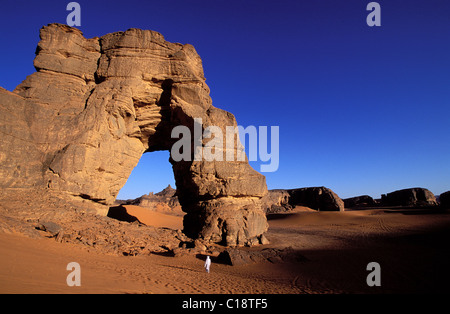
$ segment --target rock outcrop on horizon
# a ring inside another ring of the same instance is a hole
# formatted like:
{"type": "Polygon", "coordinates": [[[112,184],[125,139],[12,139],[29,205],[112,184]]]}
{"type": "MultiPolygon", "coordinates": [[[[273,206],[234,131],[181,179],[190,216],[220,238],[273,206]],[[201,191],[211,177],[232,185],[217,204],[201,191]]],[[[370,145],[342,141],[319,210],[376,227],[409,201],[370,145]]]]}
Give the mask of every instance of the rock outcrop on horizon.
{"type": "Polygon", "coordinates": [[[446,209],[450,209],[450,191],[448,191],[441,194],[440,193],[439,200],[441,208],[446,209]]]}
{"type": "Polygon", "coordinates": [[[432,192],[427,189],[423,188],[409,188],[395,191],[382,196],[381,202],[383,206],[399,206],[412,207],[417,206],[421,207],[426,206],[436,206],[437,204],[436,198],[432,192]]]}
{"type": "Polygon", "coordinates": [[[330,189],[325,187],[306,187],[308,188],[303,188],[287,190],[290,196],[289,200],[289,204],[293,206],[305,206],[316,210],[323,211],[344,211],[344,203],[340,197],[330,189]]]}
{"type": "Polygon", "coordinates": [[[168,185],[169,186],[157,193],[150,192],[135,199],[123,200],[116,200],[116,203],[123,205],[134,205],[150,209],[155,211],[159,211],[167,213],[177,214],[181,214],[181,206],[178,200],[175,189],[168,185]]]}
{"type": "Polygon", "coordinates": [[[263,210],[267,213],[278,213],[288,211],[294,208],[289,204],[289,200],[290,196],[287,190],[279,189],[275,189],[273,190],[269,190],[267,194],[261,199],[263,210]]]}
{"type": "Polygon", "coordinates": [[[374,206],[378,204],[377,203],[371,196],[367,195],[361,195],[363,196],[359,196],[348,198],[343,200],[345,207],[345,208],[364,207],[374,206]]]}
{"type": "Polygon", "coordinates": [[[321,211],[344,211],[344,203],[340,197],[330,189],[325,187],[304,187],[306,188],[288,189],[284,190],[284,189],[269,190],[269,193],[261,199],[262,205],[266,213],[276,213],[290,210],[296,206],[302,206],[321,211]]]}
{"type": "MultiPolygon", "coordinates": [[[[167,42],[161,34],[150,30],[131,29],[89,39],[85,38],[80,30],[60,24],[50,24],[41,28],[34,66],[37,71],[29,76],[11,92],[0,88],[0,187],[2,191],[0,200],[21,199],[24,204],[31,204],[36,200],[27,198],[27,190],[50,195],[80,209],[105,215],[143,153],[161,150],[169,150],[178,139],[170,137],[174,126],[183,125],[194,133],[195,118],[202,118],[202,131],[209,126],[218,126],[225,133],[226,126],[238,126],[232,113],[214,107],[205,80],[201,59],[192,45],[167,42]]],[[[251,245],[259,242],[269,226],[259,201],[267,192],[265,177],[251,168],[247,161],[193,161],[194,152],[192,148],[191,161],[175,161],[171,158],[180,204],[185,212],[183,232],[190,237],[231,245],[251,245]]],[[[236,154],[239,139],[237,135],[232,153],[236,154]]],[[[210,139],[203,139],[202,146],[210,139]]],[[[227,149],[221,152],[225,157],[227,149]]]]}

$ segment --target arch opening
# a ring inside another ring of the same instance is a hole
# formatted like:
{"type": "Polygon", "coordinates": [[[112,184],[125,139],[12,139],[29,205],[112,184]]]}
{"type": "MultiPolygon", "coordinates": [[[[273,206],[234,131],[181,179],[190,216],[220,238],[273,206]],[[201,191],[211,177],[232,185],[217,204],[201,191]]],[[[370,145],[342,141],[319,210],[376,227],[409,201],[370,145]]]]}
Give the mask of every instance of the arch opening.
{"type": "Polygon", "coordinates": [[[135,199],[151,192],[156,193],[160,192],[169,185],[175,189],[175,183],[172,166],[168,160],[169,160],[170,155],[168,151],[156,151],[154,152],[148,152],[143,154],[136,167],[132,171],[125,184],[119,192],[116,200],[122,201],[135,199]]]}
{"type": "Polygon", "coordinates": [[[110,207],[107,216],[121,221],[132,222],[136,222],[156,227],[162,227],[177,230],[183,228],[183,217],[185,213],[182,210],[176,194],[174,175],[171,165],[168,160],[170,156],[168,151],[145,152],[136,167],[132,171],[126,183],[119,192],[114,205],[110,207]]]}

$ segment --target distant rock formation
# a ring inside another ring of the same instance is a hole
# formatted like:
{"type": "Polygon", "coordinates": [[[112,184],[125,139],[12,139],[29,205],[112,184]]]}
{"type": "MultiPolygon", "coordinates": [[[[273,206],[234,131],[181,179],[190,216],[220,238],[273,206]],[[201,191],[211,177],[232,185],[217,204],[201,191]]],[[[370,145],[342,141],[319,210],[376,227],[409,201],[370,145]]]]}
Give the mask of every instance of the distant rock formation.
{"type": "Polygon", "coordinates": [[[297,189],[287,190],[290,195],[289,202],[292,206],[296,206],[300,205],[312,208],[317,210],[324,211],[344,211],[344,203],[340,197],[330,189],[325,187],[308,187],[297,189]]]}
{"type": "Polygon", "coordinates": [[[375,206],[377,203],[371,196],[367,195],[361,195],[363,196],[358,196],[345,199],[343,199],[345,207],[345,208],[364,207],[375,206]]]}
{"type": "Polygon", "coordinates": [[[448,191],[441,194],[440,193],[439,200],[441,208],[446,209],[450,209],[450,191],[448,191]]]}
{"type": "Polygon", "coordinates": [[[268,194],[261,199],[262,205],[266,212],[267,213],[274,213],[291,210],[294,206],[305,206],[316,210],[325,211],[344,211],[344,202],[339,197],[339,196],[330,189],[325,187],[306,187],[304,188],[292,189],[284,190],[280,189],[274,190],[270,190],[268,194]]]}
{"type": "Polygon", "coordinates": [[[268,192],[261,200],[263,210],[267,213],[276,213],[288,211],[294,208],[289,203],[290,195],[287,190],[277,189],[273,190],[269,190],[268,192]]]}
{"type": "MultiPolygon", "coordinates": [[[[79,208],[105,215],[143,153],[170,149],[177,140],[170,136],[174,126],[186,126],[193,135],[195,118],[202,118],[202,131],[209,126],[218,126],[225,136],[227,126],[238,126],[232,114],[213,106],[205,80],[201,59],[192,45],[167,42],[161,34],[150,30],[131,29],[89,39],[85,38],[80,30],[62,24],[51,24],[42,28],[34,62],[37,72],[30,75],[12,92],[0,88],[0,178],[1,200],[16,198],[31,204],[34,200],[26,200],[29,190],[51,195],[79,208]]],[[[232,245],[242,245],[258,242],[269,227],[259,201],[267,192],[265,177],[256,171],[246,161],[226,161],[227,150],[223,149],[223,161],[195,161],[191,151],[191,161],[175,161],[171,158],[180,204],[185,212],[184,231],[189,237],[232,245]]],[[[232,154],[236,153],[239,138],[237,135],[232,154]]],[[[205,146],[209,139],[199,144],[205,146]]]]}
{"type": "Polygon", "coordinates": [[[399,206],[412,207],[417,206],[421,207],[426,206],[436,206],[437,202],[435,197],[433,193],[427,189],[423,188],[409,188],[395,191],[382,196],[381,202],[383,206],[399,206]]]}
{"type": "Polygon", "coordinates": [[[157,211],[168,213],[178,214],[182,215],[181,210],[181,206],[178,200],[175,189],[169,185],[160,192],[156,193],[151,192],[147,195],[143,195],[135,199],[123,200],[116,201],[116,203],[123,205],[134,205],[146,208],[157,211]]]}

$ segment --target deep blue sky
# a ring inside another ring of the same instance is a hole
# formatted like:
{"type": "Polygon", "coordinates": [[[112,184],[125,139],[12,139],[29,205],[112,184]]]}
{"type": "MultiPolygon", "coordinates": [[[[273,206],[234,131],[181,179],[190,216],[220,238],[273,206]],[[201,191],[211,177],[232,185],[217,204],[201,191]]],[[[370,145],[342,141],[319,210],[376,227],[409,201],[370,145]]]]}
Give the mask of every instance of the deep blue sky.
{"type": "MultiPolygon", "coordinates": [[[[378,1],[381,6],[381,27],[369,27],[366,23],[368,0],[319,0],[267,1],[233,0],[109,1],[81,1],[81,31],[89,38],[134,27],[154,30],[162,33],[168,41],[193,44],[201,57],[214,105],[233,113],[241,126],[280,126],[280,165],[277,172],[265,174],[269,188],[291,188],[322,185],[332,189],[343,198],[364,194],[376,197],[397,189],[420,186],[439,194],[450,189],[450,0],[400,0],[378,1]]],[[[70,1],[9,1],[1,1],[0,22],[2,48],[0,52],[0,86],[11,90],[34,71],[33,60],[41,26],[54,22],[66,23],[66,6],[70,1]]],[[[169,183],[174,184],[167,152],[145,154],[120,194],[120,198],[133,198],[152,191],[159,191],[169,183]]],[[[259,162],[252,163],[258,171],[259,162]]]]}

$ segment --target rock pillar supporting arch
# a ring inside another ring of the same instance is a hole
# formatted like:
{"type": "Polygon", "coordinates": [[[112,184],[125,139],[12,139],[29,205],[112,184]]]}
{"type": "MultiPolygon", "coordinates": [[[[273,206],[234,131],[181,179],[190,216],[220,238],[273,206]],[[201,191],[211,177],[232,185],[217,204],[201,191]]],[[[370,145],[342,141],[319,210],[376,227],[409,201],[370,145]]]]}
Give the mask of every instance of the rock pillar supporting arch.
{"type": "MultiPolygon", "coordinates": [[[[202,119],[203,127],[217,126],[226,134],[226,126],[236,126],[234,115],[213,106],[204,77],[201,59],[192,46],[168,42],[157,32],[134,29],[105,35],[100,38],[85,39],[78,29],[58,24],[51,24],[42,28],[34,64],[37,71],[28,77],[12,92],[0,89],[1,128],[4,135],[0,140],[1,160],[0,174],[4,177],[1,186],[4,190],[19,189],[38,189],[86,208],[91,207],[104,214],[115,199],[119,191],[145,151],[170,150],[175,140],[169,134],[176,125],[185,125],[193,132],[195,118],[202,119]]],[[[267,222],[258,200],[267,192],[265,177],[251,168],[247,161],[226,161],[186,160],[176,162],[171,158],[180,202],[185,213],[184,231],[189,236],[230,245],[251,245],[262,241],[262,235],[267,229],[267,222]]],[[[227,149],[236,150],[236,146],[222,150],[225,155],[227,149]]]]}

